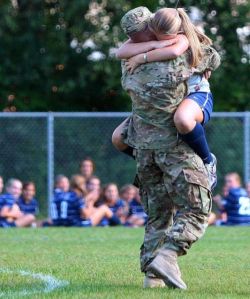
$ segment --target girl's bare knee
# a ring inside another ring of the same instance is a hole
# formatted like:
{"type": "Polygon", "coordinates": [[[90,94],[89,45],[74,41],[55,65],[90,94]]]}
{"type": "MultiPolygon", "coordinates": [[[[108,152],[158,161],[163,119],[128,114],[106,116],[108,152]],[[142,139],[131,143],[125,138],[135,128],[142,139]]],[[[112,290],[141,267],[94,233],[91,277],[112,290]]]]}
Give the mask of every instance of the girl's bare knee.
{"type": "Polygon", "coordinates": [[[179,133],[185,134],[191,131],[194,127],[196,122],[192,119],[187,116],[180,114],[177,111],[174,116],[174,122],[177,129],[179,133]]]}

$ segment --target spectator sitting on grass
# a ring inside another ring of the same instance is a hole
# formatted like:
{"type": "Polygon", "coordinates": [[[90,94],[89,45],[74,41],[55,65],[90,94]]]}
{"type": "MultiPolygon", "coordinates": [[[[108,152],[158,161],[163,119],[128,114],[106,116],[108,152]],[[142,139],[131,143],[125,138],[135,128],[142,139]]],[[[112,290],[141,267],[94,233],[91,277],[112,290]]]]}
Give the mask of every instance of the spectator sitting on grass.
{"type": "Polygon", "coordinates": [[[89,157],[87,157],[81,161],[80,164],[80,174],[85,178],[87,185],[90,179],[94,174],[95,168],[95,164],[93,160],[89,157]]]}
{"type": "Polygon", "coordinates": [[[248,197],[250,197],[250,181],[246,183],[246,190],[248,194],[248,197]]]}
{"type": "Polygon", "coordinates": [[[2,194],[4,186],[3,178],[4,177],[0,176],[0,194],[2,194]]]}
{"type": "Polygon", "coordinates": [[[86,186],[87,191],[87,195],[85,196],[86,200],[91,200],[95,201],[95,206],[99,206],[102,202],[101,201],[101,193],[102,195],[101,183],[100,179],[96,176],[92,176],[89,180],[87,185],[86,186]]]}
{"type": "Polygon", "coordinates": [[[125,224],[127,215],[126,205],[124,201],[119,198],[119,194],[117,185],[114,183],[109,183],[104,187],[103,192],[103,198],[104,198],[103,202],[108,205],[108,206],[112,211],[116,217],[115,219],[111,219],[109,223],[112,226],[116,225],[125,224]],[[113,222],[111,220],[116,220],[113,222]]]}
{"type": "Polygon", "coordinates": [[[61,175],[57,175],[55,181],[55,192],[68,192],[69,190],[70,185],[69,180],[65,175],[59,174],[61,175]]]}
{"type": "Polygon", "coordinates": [[[250,225],[250,198],[249,198],[246,190],[241,187],[241,179],[238,173],[232,172],[234,173],[228,173],[225,177],[225,187],[228,191],[228,194],[224,198],[220,199],[215,199],[216,202],[221,210],[226,212],[227,216],[227,221],[223,224],[228,225],[250,225]]]}
{"type": "Polygon", "coordinates": [[[23,212],[25,214],[31,214],[35,216],[38,214],[38,203],[36,199],[35,198],[36,190],[34,182],[27,182],[23,184],[23,189],[22,194],[18,200],[17,203],[22,213],[23,212]]]}
{"type": "Polygon", "coordinates": [[[6,184],[6,193],[1,195],[0,198],[0,227],[26,227],[31,225],[35,220],[35,219],[34,215],[30,214],[25,214],[21,212],[19,207],[16,203],[16,202],[20,196],[22,191],[22,184],[20,180],[16,179],[9,179],[7,183],[6,184]]]}
{"type": "Polygon", "coordinates": [[[97,208],[93,206],[95,202],[91,200],[86,201],[84,197],[86,196],[86,182],[84,177],[80,175],[74,175],[71,180],[70,187],[70,191],[62,193],[55,193],[55,197],[52,206],[52,213],[53,225],[58,226],[73,226],[84,227],[95,226],[99,224],[102,220],[104,218],[110,219],[113,218],[113,213],[105,204],[97,208]]]}
{"type": "Polygon", "coordinates": [[[222,200],[228,196],[228,191],[229,193],[228,187],[225,183],[222,189],[222,193],[220,194],[216,194],[213,198],[212,212],[210,214],[208,221],[208,225],[221,225],[221,223],[225,223],[227,220],[227,215],[224,209],[225,208],[221,208],[221,204],[222,200]]]}
{"type": "Polygon", "coordinates": [[[134,185],[130,184],[123,186],[120,191],[120,195],[121,199],[125,201],[127,205],[128,209],[128,216],[125,225],[133,227],[139,227],[144,225],[146,221],[147,217],[146,213],[145,213],[141,204],[138,190],[134,185]]]}

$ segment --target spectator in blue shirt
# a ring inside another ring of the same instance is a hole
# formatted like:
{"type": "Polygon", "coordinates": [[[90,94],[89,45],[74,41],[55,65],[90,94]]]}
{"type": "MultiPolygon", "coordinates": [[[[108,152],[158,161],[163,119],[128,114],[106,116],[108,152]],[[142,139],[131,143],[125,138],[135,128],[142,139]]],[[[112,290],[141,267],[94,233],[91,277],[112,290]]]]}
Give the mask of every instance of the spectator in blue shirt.
{"type": "Polygon", "coordinates": [[[6,193],[1,195],[0,196],[0,227],[26,227],[31,225],[35,219],[33,215],[29,214],[26,214],[22,213],[16,202],[20,196],[22,191],[22,182],[16,179],[9,179],[7,183],[6,184],[6,193]]]}
{"type": "Polygon", "coordinates": [[[120,191],[120,195],[123,200],[125,201],[127,206],[128,212],[126,223],[127,226],[136,227],[142,226],[146,223],[147,216],[141,204],[140,198],[138,190],[134,185],[130,184],[123,186],[120,191]]]}
{"type": "Polygon", "coordinates": [[[57,175],[55,179],[55,192],[68,192],[70,187],[69,179],[64,175],[60,174],[61,175],[57,175]]]}
{"type": "Polygon", "coordinates": [[[70,187],[70,191],[66,192],[61,192],[55,193],[54,200],[52,204],[52,214],[53,224],[57,226],[77,226],[81,227],[94,226],[98,225],[102,220],[104,218],[111,219],[113,215],[112,211],[105,205],[98,207],[99,208],[94,207],[95,202],[91,200],[86,201],[84,197],[86,196],[86,181],[84,177],[80,175],[74,175],[71,180],[70,187]]]}
{"type": "Polygon", "coordinates": [[[227,225],[250,225],[250,199],[245,189],[241,187],[241,180],[239,174],[235,173],[230,173],[225,176],[225,186],[228,191],[226,196],[221,199],[222,200],[217,199],[217,203],[220,208],[222,212],[226,212],[227,218],[224,224],[227,225]]]}
{"type": "Polygon", "coordinates": [[[34,182],[27,182],[23,184],[23,189],[22,194],[18,200],[17,203],[21,211],[25,214],[30,214],[34,215],[34,216],[38,214],[38,203],[36,199],[35,198],[36,190],[34,182]]]}
{"type": "Polygon", "coordinates": [[[96,207],[101,205],[102,204],[101,199],[102,192],[101,183],[100,179],[96,176],[92,176],[89,180],[86,186],[87,188],[87,194],[85,197],[86,201],[94,201],[96,207]]]}
{"type": "Polygon", "coordinates": [[[125,202],[121,199],[120,200],[119,195],[118,186],[114,183],[109,183],[104,187],[103,192],[104,198],[104,202],[109,208],[113,213],[115,217],[109,224],[113,226],[113,225],[117,225],[124,224],[126,221],[127,212],[126,211],[126,206],[125,202]]]}

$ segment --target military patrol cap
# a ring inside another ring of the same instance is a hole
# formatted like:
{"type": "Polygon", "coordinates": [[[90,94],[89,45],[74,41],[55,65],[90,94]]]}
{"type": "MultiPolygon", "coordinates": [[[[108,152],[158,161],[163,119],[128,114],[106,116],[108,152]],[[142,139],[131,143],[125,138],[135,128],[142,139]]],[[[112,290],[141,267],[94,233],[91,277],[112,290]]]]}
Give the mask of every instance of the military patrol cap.
{"type": "Polygon", "coordinates": [[[121,26],[125,34],[130,35],[134,33],[139,32],[145,29],[152,15],[148,8],[142,6],[131,10],[126,13],[121,20],[121,26]]]}

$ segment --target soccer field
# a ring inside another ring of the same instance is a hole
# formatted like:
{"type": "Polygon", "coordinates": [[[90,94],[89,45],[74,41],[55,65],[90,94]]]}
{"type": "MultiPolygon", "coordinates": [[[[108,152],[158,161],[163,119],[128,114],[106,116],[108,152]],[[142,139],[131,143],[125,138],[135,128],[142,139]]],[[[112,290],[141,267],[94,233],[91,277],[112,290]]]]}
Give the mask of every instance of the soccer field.
{"type": "Polygon", "coordinates": [[[0,298],[105,298],[128,299],[142,298],[250,298],[250,227],[224,228],[210,227],[203,239],[193,246],[188,255],[179,259],[183,277],[188,286],[188,291],[161,289],[142,289],[143,276],[139,270],[139,248],[143,238],[143,229],[115,228],[74,229],[69,228],[29,229],[10,229],[0,231],[0,298]]]}

